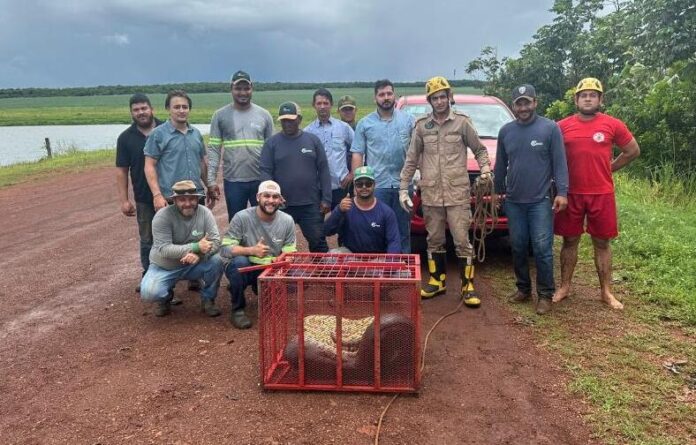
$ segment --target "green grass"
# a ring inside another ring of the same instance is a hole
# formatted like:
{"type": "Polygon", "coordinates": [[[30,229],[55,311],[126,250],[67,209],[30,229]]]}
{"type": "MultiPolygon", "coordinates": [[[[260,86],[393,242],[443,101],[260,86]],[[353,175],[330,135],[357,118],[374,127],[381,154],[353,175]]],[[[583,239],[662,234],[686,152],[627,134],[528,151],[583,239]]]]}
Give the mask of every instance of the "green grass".
{"type": "MultiPolygon", "coordinates": [[[[511,310],[522,315],[543,346],[554,354],[569,376],[568,391],[587,401],[587,418],[595,436],[604,444],[674,445],[692,443],[696,433],[696,345],[696,256],[693,248],[696,237],[696,208],[693,191],[683,177],[679,186],[669,174],[663,174],[659,182],[631,178],[623,173],[615,176],[619,207],[621,235],[613,244],[614,262],[614,292],[626,305],[625,311],[612,311],[598,301],[598,286],[589,239],[583,239],[571,297],[556,306],[549,317],[535,316],[531,305],[508,305],[511,310]],[[677,359],[687,360],[679,375],[669,372],[662,364],[677,359]]],[[[491,276],[498,295],[508,295],[513,287],[512,270],[500,269],[491,276]]]]}
{"type": "Polygon", "coordinates": [[[113,165],[115,153],[115,149],[107,149],[91,151],[79,151],[74,149],[70,149],[66,152],[55,156],[51,159],[45,158],[35,162],[29,162],[21,163],[0,167],[0,187],[4,187],[15,184],[32,180],[51,175],[74,172],[97,166],[113,165]]]}
{"type": "Polygon", "coordinates": [[[639,295],[642,303],[650,305],[650,311],[642,311],[640,315],[648,321],[669,320],[683,327],[696,328],[696,248],[696,195],[686,193],[683,183],[675,181],[671,185],[665,182],[652,184],[646,180],[631,179],[619,174],[616,179],[621,235],[614,243],[615,277],[626,282],[625,286],[635,295],[639,295]]]}
{"type": "MultiPolygon", "coordinates": [[[[128,112],[128,100],[131,95],[113,95],[107,96],[24,98],[12,98],[0,99],[0,126],[16,125],[98,124],[119,123],[130,123],[130,116],[128,112]]],[[[275,118],[277,109],[283,101],[296,101],[303,109],[306,123],[314,118],[314,112],[311,106],[313,90],[254,91],[253,102],[269,110],[275,118]]],[[[193,104],[191,115],[191,123],[209,123],[214,111],[231,101],[230,93],[201,93],[191,95],[193,104]]],[[[372,88],[338,88],[331,91],[335,100],[346,94],[354,96],[358,104],[358,117],[360,118],[374,109],[372,88]]],[[[150,98],[157,114],[161,119],[166,117],[164,106],[165,94],[151,94],[150,98]]],[[[423,93],[423,88],[397,88],[397,93],[402,95],[423,93]]],[[[480,93],[479,89],[459,88],[456,92],[465,93],[480,93]]]]}

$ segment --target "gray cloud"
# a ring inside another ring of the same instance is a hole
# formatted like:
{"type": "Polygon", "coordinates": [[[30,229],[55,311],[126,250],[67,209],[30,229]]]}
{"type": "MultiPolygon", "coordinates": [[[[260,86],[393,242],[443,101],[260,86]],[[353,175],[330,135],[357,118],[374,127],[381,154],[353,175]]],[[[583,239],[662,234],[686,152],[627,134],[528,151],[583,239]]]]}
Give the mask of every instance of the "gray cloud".
{"type": "Polygon", "coordinates": [[[414,0],[355,1],[339,0],[332,2],[308,0],[294,4],[277,0],[198,0],[185,2],[172,0],[76,0],[59,2],[44,0],[22,1],[0,0],[0,88],[35,86],[69,86],[111,84],[131,84],[226,80],[232,71],[243,67],[260,81],[327,81],[372,80],[383,77],[399,80],[419,80],[436,74],[464,76],[465,66],[487,45],[498,47],[500,56],[517,54],[523,42],[528,41],[538,27],[550,21],[552,0],[468,2],[457,0],[426,2],[414,0]]]}

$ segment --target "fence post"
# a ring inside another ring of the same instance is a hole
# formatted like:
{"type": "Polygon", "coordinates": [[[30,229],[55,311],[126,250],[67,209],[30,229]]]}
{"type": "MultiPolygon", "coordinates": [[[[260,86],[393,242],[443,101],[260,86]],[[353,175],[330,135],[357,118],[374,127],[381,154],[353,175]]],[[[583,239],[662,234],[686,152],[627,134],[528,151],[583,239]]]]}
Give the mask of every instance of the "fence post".
{"type": "Polygon", "coordinates": [[[45,139],[45,147],[47,152],[47,156],[50,160],[52,157],[52,151],[50,143],[50,140],[47,136],[45,139]]]}

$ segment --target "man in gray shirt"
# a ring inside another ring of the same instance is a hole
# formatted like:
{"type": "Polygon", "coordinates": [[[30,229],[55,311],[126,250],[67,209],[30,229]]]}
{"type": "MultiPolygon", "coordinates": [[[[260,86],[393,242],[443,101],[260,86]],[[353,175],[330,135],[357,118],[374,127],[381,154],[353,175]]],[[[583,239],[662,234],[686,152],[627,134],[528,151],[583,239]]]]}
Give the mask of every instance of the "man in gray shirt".
{"type": "Polygon", "coordinates": [[[257,196],[258,206],[247,208],[235,214],[225,235],[220,253],[223,257],[233,259],[225,266],[225,274],[230,283],[231,305],[232,309],[230,319],[232,324],[239,329],[249,329],[252,324],[244,311],[246,303],[243,291],[250,285],[255,289],[256,281],[262,270],[240,273],[238,269],[249,266],[269,264],[283,252],[296,252],[295,224],[292,217],[278,209],[283,201],[280,187],[275,181],[267,180],[259,185],[257,196]]]}
{"type": "Polygon", "coordinates": [[[216,254],[220,246],[220,238],[217,226],[211,211],[197,202],[203,195],[197,191],[195,182],[188,180],[176,182],[171,188],[173,205],[168,206],[157,212],[153,220],[153,244],[150,254],[150,265],[141,282],[141,300],[158,302],[155,316],[164,316],[170,313],[170,303],[173,296],[172,290],[177,281],[181,279],[202,281],[201,297],[202,301],[202,310],[211,317],[220,315],[220,311],[215,306],[214,301],[216,297],[223,265],[221,257],[216,254]]]}
{"type": "Polygon", "coordinates": [[[224,192],[229,221],[239,211],[246,208],[248,201],[253,206],[257,204],[256,195],[260,177],[259,164],[260,153],[265,140],[273,134],[273,122],[270,113],[263,108],[251,102],[253,86],[249,73],[238,71],[232,75],[230,83],[233,102],[215,111],[211,121],[209,145],[208,187],[217,197],[220,187],[216,184],[221,156],[223,163],[224,192]]]}

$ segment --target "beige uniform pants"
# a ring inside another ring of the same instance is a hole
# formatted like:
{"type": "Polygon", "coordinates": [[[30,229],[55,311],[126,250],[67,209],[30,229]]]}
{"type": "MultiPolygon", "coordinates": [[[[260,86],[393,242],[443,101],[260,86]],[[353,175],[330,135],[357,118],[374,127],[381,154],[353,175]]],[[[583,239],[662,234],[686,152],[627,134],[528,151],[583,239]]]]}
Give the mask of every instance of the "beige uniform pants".
{"type": "Polygon", "coordinates": [[[448,225],[454,242],[456,255],[459,257],[469,257],[473,256],[473,248],[469,241],[470,215],[470,207],[468,203],[464,205],[446,206],[423,206],[423,211],[426,229],[428,233],[427,238],[427,251],[432,252],[445,251],[446,235],[446,222],[448,225]]]}

